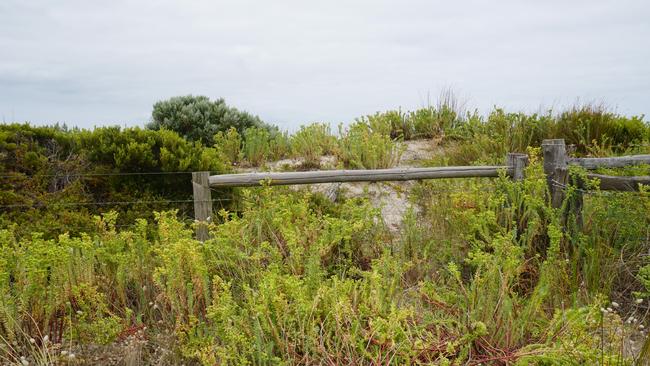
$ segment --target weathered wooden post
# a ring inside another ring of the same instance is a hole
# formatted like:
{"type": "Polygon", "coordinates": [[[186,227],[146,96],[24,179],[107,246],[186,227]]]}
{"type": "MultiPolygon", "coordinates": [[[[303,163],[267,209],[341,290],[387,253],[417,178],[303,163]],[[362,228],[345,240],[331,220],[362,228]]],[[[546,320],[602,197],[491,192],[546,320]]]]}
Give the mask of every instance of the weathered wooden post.
{"type": "Polygon", "coordinates": [[[517,153],[508,153],[507,158],[507,166],[512,167],[513,171],[512,176],[513,181],[523,181],[525,177],[525,169],[528,164],[528,158],[527,154],[517,153]]]}
{"type": "Polygon", "coordinates": [[[564,188],[567,182],[567,164],[566,147],[564,139],[547,139],[542,142],[543,160],[543,167],[549,189],[552,207],[557,208],[561,207],[564,197],[564,188]]]}
{"type": "Polygon", "coordinates": [[[212,214],[212,206],[211,191],[209,185],[209,180],[210,172],[206,171],[199,172],[193,172],[192,175],[193,195],[195,219],[198,222],[196,230],[196,236],[198,240],[203,241],[207,240],[209,236],[207,222],[212,214]]]}

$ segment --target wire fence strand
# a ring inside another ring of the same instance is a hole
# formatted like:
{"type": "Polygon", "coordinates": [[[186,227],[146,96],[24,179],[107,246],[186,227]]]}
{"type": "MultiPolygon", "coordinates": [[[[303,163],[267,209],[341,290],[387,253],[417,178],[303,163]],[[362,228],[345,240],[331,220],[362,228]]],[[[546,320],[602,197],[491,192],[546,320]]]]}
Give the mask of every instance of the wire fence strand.
{"type": "Polygon", "coordinates": [[[180,200],[155,200],[118,201],[92,202],[69,202],[45,204],[40,205],[38,204],[18,204],[0,205],[0,208],[32,208],[55,207],[89,206],[98,206],[121,205],[150,204],[163,204],[180,203],[203,202],[217,202],[232,201],[232,198],[221,198],[217,199],[196,201],[192,199],[180,200]]]}
{"type": "MultiPolygon", "coordinates": [[[[187,174],[191,175],[193,172],[183,171],[171,171],[169,172],[123,172],[101,173],[68,174],[38,174],[30,175],[23,173],[10,174],[0,175],[0,178],[12,178],[21,177],[21,174],[28,178],[44,178],[75,177],[89,177],[112,176],[134,176],[169,175],[178,175],[187,174]]],[[[213,172],[209,172],[212,174],[213,172]]]]}
{"type": "Polygon", "coordinates": [[[647,192],[637,191],[613,191],[591,190],[583,189],[578,187],[574,185],[570,185],[562,183],[556,180],[551,180],[551,184],[556,187],[564,191],[571,189],[586,195],[599,196],[608,196],[615,195],[626,194],[647,195],[647,192]]]}

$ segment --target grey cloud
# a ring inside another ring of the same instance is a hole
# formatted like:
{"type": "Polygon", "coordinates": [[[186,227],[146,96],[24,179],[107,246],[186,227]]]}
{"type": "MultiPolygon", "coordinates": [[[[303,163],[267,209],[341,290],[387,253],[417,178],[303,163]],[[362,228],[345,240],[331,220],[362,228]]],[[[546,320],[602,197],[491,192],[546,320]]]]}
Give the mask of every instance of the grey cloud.
{"type": "Polygon", "coordinates": [[[448,2],[426,1],[255,1],[127,1],[99,2],[64,0],[59,2],[3,0],[0,6],[0,113],[36,123],[63,121],[87,127],[99,124],[141,124],[147,120],[153,102],[170,96],[193,93],[226,98],[227,102],[290,129],[309,121],[347,122],[362,114],[395,107],[414,108],[426,103],[428,93],[435,97],[440,89],[450,86],[469,98],[468,105],[485,111],[495,105],[518,110],[536,110],[541,105],[562,105],[574,102],[577,98],[603,100],[627,114],[648,114],[650,97],[649,36],[650,5],[645,1],[468,1],[448,2]]]}

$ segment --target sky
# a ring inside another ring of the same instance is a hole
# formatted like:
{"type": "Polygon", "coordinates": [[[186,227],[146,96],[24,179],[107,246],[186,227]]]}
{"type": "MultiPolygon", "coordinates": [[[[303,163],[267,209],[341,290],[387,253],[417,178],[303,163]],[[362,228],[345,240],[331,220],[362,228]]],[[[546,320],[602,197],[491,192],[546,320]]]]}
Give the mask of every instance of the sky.
{"type": "Polygon", "coordinates": [[[517,0],[489,1],[351,0],[247,1],[157,0],[153,1],[35,0],[0,0],[0,116],[4,122],[27,121],[37,125],[59,123],[88,128],[104,125],[137,126],[149,122],[153,103],[173,96],[192,94],[225,99],[227,103],[290,130],[309,122],[347,123],[360,116],[394,108],[413,109],[435,103],[441,91],[451,89],[467,107],[485,113],[495,106],[514,111],[532,112],[590,102],[604,103],[621,114],[650,116],[650,0],[534,1],[517,0]]]}

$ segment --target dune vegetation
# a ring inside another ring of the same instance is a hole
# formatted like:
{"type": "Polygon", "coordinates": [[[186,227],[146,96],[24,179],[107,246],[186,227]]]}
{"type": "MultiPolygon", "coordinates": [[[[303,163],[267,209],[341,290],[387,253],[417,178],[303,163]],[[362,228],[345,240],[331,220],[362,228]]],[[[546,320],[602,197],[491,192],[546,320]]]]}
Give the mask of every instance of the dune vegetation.
{"type": "MultiPolygon", "coordinates": [[[[363,116],[346,125],[308,124],[290,134],[223,103],[185,97],[157,105],[152,124],[144,128],[101,127],[89,130],[14,124],[0,126],[0,363],[23,365],[70,364],[301,365],[324,364],[548,365],[587,364],[625,365],[650,359],[650,343],[646,329],[650,307],[650,191],[619,193],[593,191],[585,195],[581,226],[561,208],[552,208],[540,154],[542,139],[564,138],[575,156],[607,156],[650,153],[650,126],[642,116],[626,117],[594,105],[581,105],[565,110],[531,114],[494,109],[486,115],[460,109],[452,98],[415,111],[394,110],[363,116]],[[307,187],[269,187],[214,190],[215,210],[209,225],[210,239],[200,243],[193,234],[191,171],[208,170],[216,173],[271,169],[373,169],[399,166],[408,142],[419,140],[436,152],[416,164],[426,166],[502,164],[509,151],[529,154],[525,180],[516,182],[505,176],[416,182],[405,194],[410,204],[397,231],[387,228],[381,210],[362,194],[340,194],[334,199],[307,187]],[[190,129],[181,119],[200,118],[200,129],[190,129]],[[286,159],[296,164],[275,164],[286,159]]],[[[648,165],[606,172],[621,175],[650,175],[648,165]]],[[[569,186],[565,194],[569,200],[577,191],[569,186]]]]}

